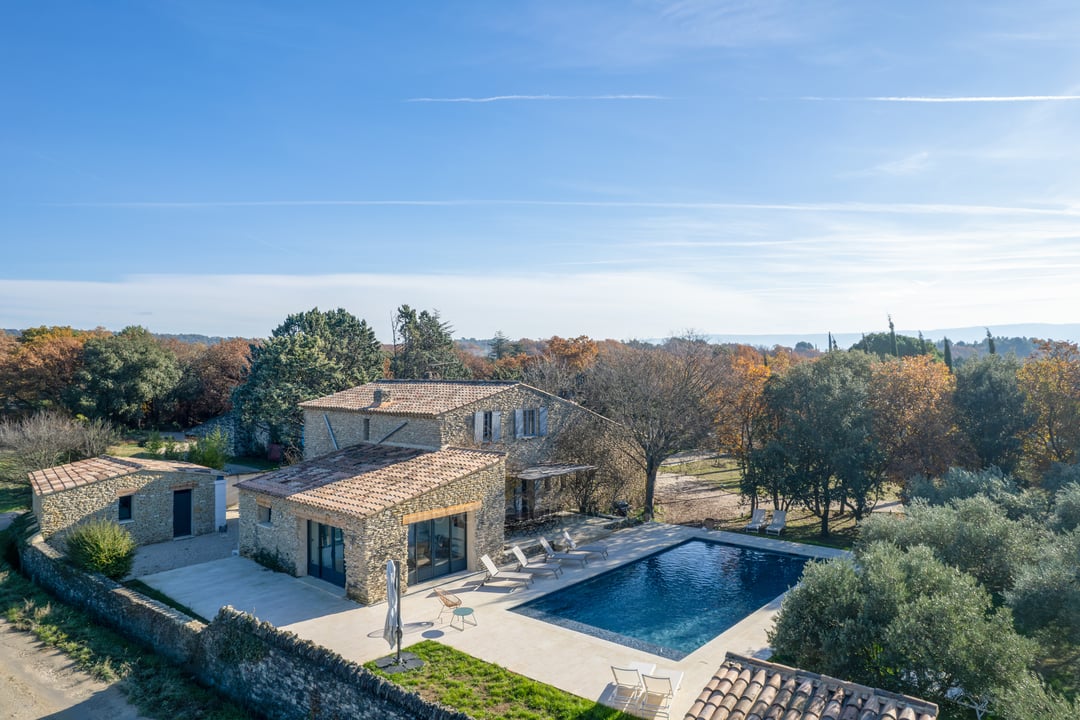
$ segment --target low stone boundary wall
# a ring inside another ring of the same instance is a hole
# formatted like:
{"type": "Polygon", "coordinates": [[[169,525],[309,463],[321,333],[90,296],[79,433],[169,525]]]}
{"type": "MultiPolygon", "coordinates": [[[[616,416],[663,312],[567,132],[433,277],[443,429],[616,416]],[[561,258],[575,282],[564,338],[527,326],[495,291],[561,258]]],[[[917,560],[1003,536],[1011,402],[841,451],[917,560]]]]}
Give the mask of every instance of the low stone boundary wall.
{"type": "Polygon", "coordinates": [[[342,720],[346,718],[400,720],[472,720],[469,716],[422,699],[332,651],[227,606],[208,625],[99,575],[85,573],[64,561],[62,554],[44,542],[39,534],[19,546],[22,572],[65,602],[86,610],[96,619],[191,671],[201,682],[271,720],[342,720]]]}

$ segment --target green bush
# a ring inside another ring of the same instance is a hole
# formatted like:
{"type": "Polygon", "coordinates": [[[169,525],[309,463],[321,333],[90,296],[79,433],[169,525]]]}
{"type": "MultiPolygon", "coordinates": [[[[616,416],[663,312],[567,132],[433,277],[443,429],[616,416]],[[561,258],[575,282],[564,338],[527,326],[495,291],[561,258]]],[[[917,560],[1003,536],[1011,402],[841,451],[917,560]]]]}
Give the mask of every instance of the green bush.
{"type": "Polygon", "coordinates": [[[159,431],[155,430],[150,432],[143,444],[144,448],[149,452],[155,455],[161,454],[164,447],[164,441],[159,431]]]}
{"type": "Polygon", "coordinates": [[[198,438],[188,451],[187,460],[193,463],[216,469],[223,470],[229,458],[228,450],[229,446],[229,435],[218,427],[207,435],[198,438]]]}
{"type": "Polygon", "coordinates": [[[101,573],[107,577],[117,580],[128,574],[133,566],[136,545],[129,532],[114,522],[106,520],[94,520],[77,526],[69,533],[66,541],[68,558],[74,564],[89,571],[101,573]]]}

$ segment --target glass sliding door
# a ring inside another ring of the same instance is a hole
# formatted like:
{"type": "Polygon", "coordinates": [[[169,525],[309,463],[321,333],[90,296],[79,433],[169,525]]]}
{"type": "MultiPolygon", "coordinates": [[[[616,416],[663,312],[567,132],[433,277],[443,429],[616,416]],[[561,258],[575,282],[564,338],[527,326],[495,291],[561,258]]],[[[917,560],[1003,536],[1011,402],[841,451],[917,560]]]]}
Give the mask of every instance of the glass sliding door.
{"type": "Polygon", "coordinates": [[[466,514],[459,514],[410,524],[408,532],[408,583],[413,584],[467,569],[467,533],[466,514]]]}
{"type": "Polygon", "coordinates": [[[308,520],[308,574],[343,587],[345,586],[344,538],[342,529],[308,520]]]}

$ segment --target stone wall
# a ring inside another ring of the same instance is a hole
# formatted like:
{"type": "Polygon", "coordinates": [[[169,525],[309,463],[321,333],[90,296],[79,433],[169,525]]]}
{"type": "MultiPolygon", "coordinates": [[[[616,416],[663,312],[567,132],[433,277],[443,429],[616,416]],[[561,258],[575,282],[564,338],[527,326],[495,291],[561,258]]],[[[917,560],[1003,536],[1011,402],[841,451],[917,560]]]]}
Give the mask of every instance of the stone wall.
{"type": "Polygon", "coordinates": [[[21,571],[38,584],[67,603],[85,609],[98,621],[147,646],[176,663],[185,664],[196,652],[203,623],[150,598],[124,587],[101,575],[87,573],[66,563],[63,555],[43,540],[41,535],[37,535],[20,548],[21,571]]]}
{"type": "Polygon", "coordinates": [[[339,720],[347,717],[362,720],[471,720],[467,715],[427,701],[331,651],[227,607],[208,625],[98,575],[89,575],[68,565],[39,535],[19,548],[23,572],[67,603],[84,609],[98,620],[189,670],[205,685],[212,687],[250,710],[273,720],[339,720]]]}
{"type": "Polygon", "coordinates": [[[333,452],[335,448],[327,424],[328,419],[339,449],[365,442],[377,443],[389,434],[391,436],[382,444],[425,449],[440,449],[439,421],[434,418],[423,418],[357,411],[304,409],[304,458],[309,459],[333,452]],[[367,432],[365,436],[365,420],[367,420],[367,432]]]}
{"type": "Polygon", "coordinates": [[[100,518],[120,523],[138,544],[148,544],[173,539],[173,490],[192,489],[192,533],[197,535],[215,531],[215,482],[217,475],[211,471],[163,472],[140,470],[128,475],[100,480],[71,489],[45,495],[35,500],[35,510],[42,533],[47,537],[61,534],[76,524],[89,519],[100,518]],[[120,522],[118,515],[118,497],[132,493],[132,520],[120,522]]]}
{"type": "Polygon", "coordinates": [[[262,550],[277,558],[286,568],[294,568],[297,575],[307,575],[306,522],[312,520],[343,529],[344,536],[347,595],[369,605],[385,598],[384,564],[388,558],[399,560],[403,568],[407,566],[408,528],[402,521],[406,515],[480,502],[480,509],[468,513],[469,537],[468,562],[472,570],[480,568],[479,556],[486,553],[498,558],[503,546],[505,467],[501,457],[493,456],[493,464],[482,470],[451,482],[369,517],[358,517],[318,510],[284,498],[275,498],[248,490],[240,490],[240,553],[251,558],[262,550]],[[272,521],[268,524],[258,522],[260,504],[270,507],[272,521]]]}

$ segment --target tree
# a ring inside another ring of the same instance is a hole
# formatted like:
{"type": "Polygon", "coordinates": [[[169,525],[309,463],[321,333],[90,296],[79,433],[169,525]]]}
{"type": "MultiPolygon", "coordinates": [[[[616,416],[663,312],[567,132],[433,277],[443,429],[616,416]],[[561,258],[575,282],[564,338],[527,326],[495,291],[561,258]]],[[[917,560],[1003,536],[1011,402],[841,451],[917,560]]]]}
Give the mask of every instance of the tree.
{"type": "Polygon", "coordinates": [[[488,356],[490,360],[495,361],[501,359],[506,356],[511,352],[511,344],[509,338],[500,331],[497,330],[491,342],[491,348],[488,356]]]}
{"type": "Polygon", "coordinates": [[[862,546],[855,558],[808,564],[799,584],[786,595],[769,636],[770,644],[784,661],[806,669],[943,703],[947,689],[958,686],[975,696],[999,693],[1026,676],[1034,656],[1034,644],[1016,634],[1008,609],[994,609],[990,595],[972,577],[942,563],[926,547],[917,546],[905,551],[883,542],[862,546]]]}
{"type": "Polygon", "coordinates": [[[974,450],[980,467],[996,466],[1009,474],[1015,470],[1021,456],[1021,437],[1031,425],[1031,419],[1025,409],[1025,397],[1016,377],[1020,366],[1015,358],[993,355],[963,363],[956,372],[956,392],[954,397],[958,424],[974,450]]]}
{"type": "Polygon", "coordinates": [[[776,504],[782,496],[801,505],[821,520],[821,534],[828,536],[830,515],[849,504],[857,520],[872,508],[884,478],[882,456],[873,434],[873,415],[867,402],[871,368],[871,358],[862,352],[829,353],[816,361],[795,365],[785,374],[772,377],[765,386],[765,402],[771,425],[771,435],[767,442],[751,452],[748,467],[749,482],[761,487],[772,487],[776,504]]]}
{"type": "Polygon", "coordinates": [[[960,458],[963,437],[955,423],[953,400],[955,379],[945,366],[926,355],[919,355],[873,363],[868,398],[873,414],[874,432],[886,463],[885,472],[893,480],[901,483],[915,475],[935,476],[944,472],[960,458]]]}
{"type": "Polygon", "coordinates": [[[888,332],[872,333],[863,336],[861,340],[853,345],[849,350],[862,351],[880,358],[893,357],[905,357],[928,354],[937,359],[941,359],[941,355],[935,346],[925,346],[920,342],[919,338],[895,333],[894,329],[888,332]]]}
{"type": "Polygon", "coordinates": [[[946,336],[943,341],[944,362],[949,371],[953,372],[954,368],[951,347],[951,342],[946,336]]]}
{"type": "Polygon", "coordinates": [[[381,377],[382,365],[381,347],[369,325],[342,309],[322,312],[316,309],[288,316],[267,341],[250,345],[251,365],[245,381],[234,391],[233,400],[241,424],[255,437],[265,433],[269,443],[278,443],[297,450],[301,444],[303,415],[299,406],[301,402],[337,392],[381,377]]]}
{"type": "Polygon", "coordinates": [[[1038,354],[1022,365],[1017,372],[1017,382],[1025,397],[1025,408],[1034,421],[1023,439],[1024,459],[1032,476],[1042,475],[1054,463],[1073,463],[1080,445],[1080,348],[1072,342],[1041,341],[1037,342],[1038,354]]]}
{"type": "Polygon", "coordinates": [[[174,355],[165,350],[144,327],[130,326],[115,335],[103,337],[97,336],[87,339],[83,352],[83,367],[76,373],[70,393],[72,405],[77,411],[91,417],[107,419],[121,425],[142,427],[145,421],[156,419],[161,405],[179,381],[180,372],[174,355]]]}
{"type": "Polygon", "coordinates": [[[620,346],[602,354],[584,378],[583,403],[621,426],[627,442],[639,451],[635,457],[645,474],[644,518],[649,521],[653,518],[656,478],[661,462],[678,452],[701,447],[715,430],[715,409],[710,399],[719,381],[719,367],[708,345],[700,342],[684,342],[672,350],[620,346]]]}
{"type": "Polygon", "coordinates": [[[395,332],[394,353],[391,359],[390,368],[393,377],[403,379],[465,379],[469,377],[466,367],[456,352],[452,337],[452,327],[447,323],[441,321],[438,312],[424,310],[418,313],[407,305],[402,305],[398,310],[394,325],[395,332]]]}
{"type": "Polygon", "coordinates": [[[1007,603],[1013,610],[1018,628],[1023,632],[1033,634],[1049,649],[1052,657],[1077,663],[1080,659],[1080,577],[1077,570],[1077,559],[1080,555],[1080,531],[1052,536],[1037,548],[1032,559],[1018,568],[1014,584],[1006,594],[1007,603]]]}
{"type": "Polygon", "coordinates": [[[0,349],[0,408],[18,412],[31,412],[47,409],[62,409],[65,405],[65,397],[74,381],[76,372],[82,367],[84,343],[93,336],[105,336],[100,332],[80,332],[68,327],[42,327],[26,329],[17,340],[5,334],[4,348],[0,349]]]}
{"type": "Polygon", "coordinates": [[[237,338],[206,346],[198,347],[194,356],[180,361],[181,377],[174,394],[175,405],[174,414],[176,422],[182,426],[189,427],[229,412],[232,408],[232,393],[242,384],[250,366],[250,341],[237,338]]]}
{"type": "Polygon", "coordinates": [[[917,501],[907,505],[904,515],[876,514],[866,519],[860,530],[859,544],[886,542],[905,549],[920,545],[930,548],[939,560],[974,576],[990,591],[999,595],[1012,587],[1016,576],[1022,568],[1036,561],[1045,532],[1025,522],[1010,520],[1003,509],[985,495],[978,496],[954,500],[946,505],[933,506],[917,501]]]}
{"type": "Polygon", "coordinates": [[[76,421],[56,411],[39,411],[33,415],[16,419],[12,418],[0,422],[0,448],[12,452],[13,462],[5,466],[4,479],[10,482],[26,482],[29,472],[104,454],[115,439],[115,434],[110,424],[103,420],[76,421]]]}

